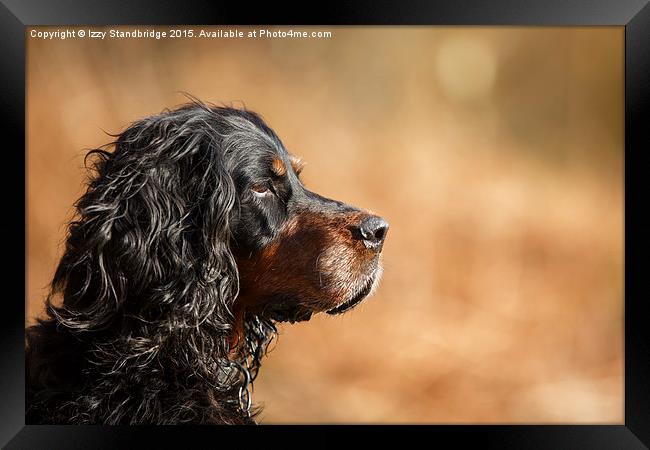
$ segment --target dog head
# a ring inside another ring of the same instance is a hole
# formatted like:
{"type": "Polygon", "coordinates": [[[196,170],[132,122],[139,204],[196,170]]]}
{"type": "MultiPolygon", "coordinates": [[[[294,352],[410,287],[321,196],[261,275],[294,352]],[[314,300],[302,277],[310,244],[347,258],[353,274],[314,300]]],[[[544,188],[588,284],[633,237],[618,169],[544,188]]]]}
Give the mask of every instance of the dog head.
{"type": "Polygon", "coordinates": [[[231,217],[231,225],[233,233],[232,248],[239,274],[240,293],[237,307],[280,321],[296,321],[309,319],[313,313],[325,311],[331,314],[339,314],[352,308],[373,291],[381,275],[380,256],[388,228],[386,221],[380,217],[338,201],[326,198],[308,190],[300,180],[302,161],[288,152],[273,131],[256,115],[247,112],[227,110],[220,112],[231,133],[222,144],[235,186],[237,201],[231,217]]]}
{"type": "Polygon", "coordinates": [[[208,106],[198,102],[137,121],[118,136],[113,153],[98,149],[90,153],[99,157],[95,164],[97,174],[77,204],[80,219],[70,225],[67,247],[53,280],[54,291],[62,290],[66,309],[75,313],[59,317],[72,327],[103,328],[114,319],[114,314],[164,324],[171,329],[197,326],[206,322],[220,335],[230,328],[234,318],[251,314],[274,321],[304,321],[320,311],[338,315],[356,305],[375,289],[381,273],[380,256],[388,228],[385,219],[338,201],[328,199],[308,190],[300,179],[301,161],[287,152],[279,138],[258,115],[245,110],[208,106]]]}

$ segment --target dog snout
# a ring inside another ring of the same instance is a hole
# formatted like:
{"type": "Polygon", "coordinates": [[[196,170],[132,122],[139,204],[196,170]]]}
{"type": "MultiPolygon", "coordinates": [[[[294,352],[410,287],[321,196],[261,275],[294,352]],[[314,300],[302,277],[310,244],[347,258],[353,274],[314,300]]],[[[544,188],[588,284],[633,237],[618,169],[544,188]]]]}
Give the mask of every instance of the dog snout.
{"type": "Polygon", "coordinates": [[[389,226],[385,219],[374,215],[373,215],[363,217],[357,226],[358,230],[358,235],[367,248],[371,249],[377,252],[381,252],[389,226]]]}

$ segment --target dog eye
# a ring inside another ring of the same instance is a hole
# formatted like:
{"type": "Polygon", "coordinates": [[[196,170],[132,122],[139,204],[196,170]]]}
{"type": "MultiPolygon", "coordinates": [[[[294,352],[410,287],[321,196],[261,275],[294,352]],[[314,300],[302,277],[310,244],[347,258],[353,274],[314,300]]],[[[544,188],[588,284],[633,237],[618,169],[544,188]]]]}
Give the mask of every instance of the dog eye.
{"type": "Polygon", "coordinates": [[[251,189],[256,196],[264,197],[265,196],[271,194],[271,190],[269,186],[265,184],[256,184],[251,187],[251,189]]]}

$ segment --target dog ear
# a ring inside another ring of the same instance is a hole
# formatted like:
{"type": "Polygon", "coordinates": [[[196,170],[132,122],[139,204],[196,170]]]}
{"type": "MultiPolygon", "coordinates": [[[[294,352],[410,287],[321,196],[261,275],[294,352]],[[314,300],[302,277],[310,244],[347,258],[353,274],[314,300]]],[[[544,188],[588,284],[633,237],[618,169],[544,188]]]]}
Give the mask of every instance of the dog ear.
{"type": "Polygon", "coordinates": [[[232,324],[232,304],[238,292],[238,273],[229,245],[231,239],[230,216],[236,200],[235,187],[222,152],[214,116],[209,109],[195,105],[138,121],[118,136],[113,153],[98,149],[88,154],[97,158],[94,164],[95,175],[84,194],[76,204],[78,219],[70,224],[65,251],[54,276],[47,311],[71,331],[103,330],[112,326],[116,320],[134,320],[144,324],[155,323],[156,329],[170,332],[202,326],[211,328],[209,335],[222,338],[213,345],[227,346],[227,333],[232,324]],[[62,306],[55,306],[51,300],[58,295],[63,297],[62,306]]]}

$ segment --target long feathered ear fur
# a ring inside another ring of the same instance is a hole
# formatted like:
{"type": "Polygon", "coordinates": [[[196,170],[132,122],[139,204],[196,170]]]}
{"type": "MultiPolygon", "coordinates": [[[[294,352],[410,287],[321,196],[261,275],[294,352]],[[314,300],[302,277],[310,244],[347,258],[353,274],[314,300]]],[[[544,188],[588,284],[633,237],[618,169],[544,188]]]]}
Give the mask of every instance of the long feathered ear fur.
{"type": "Polygon", "coordinates": [[[28,395],[32,416],[44,422],[101,423],[167,423],[246,422],[240,406],[241,388],[251,373],[232,368],[241,364],[230,359],[233,324],[232,306],[238,292],[238,272],[229,247],[231,214],[237,199],[217,115],[207,107],[195,104],[136,122],[116,139],[113,153],[100,149],[90,152],[96,174],[76,205],[78,218],[70,223],[65,252],[56,270],[47,302],[48,318],[27,331],[28,395]],[[60,350],[68,346],[67,356],[60,350]]]}
{"type": "Polygon", "coordinates": [[[110,326],[119,313],[143,322],[168,319],[168,323],[158,325],[170,330],[193,329],[203,322],[216,326],[216,335],[224,333],[223,325],[229,322],[229,308],[237,293],[237,269],[228,245],[230,239],[229,218],[235,199],[235,189],[220,148],[220,137],[209,123],[210,111],[204,111],[205,118],[190,109],[146,119],[133,125],[117,139],[113,154],[99,149],[88,153],[100,157],[94,165],[97,175],[76,205],[80,219],[70,224],[66,249],[53,279],[53,293],[63,294],[63,308],[50,307],[62,324],[74,330],[98,330],[110,326]]]}

